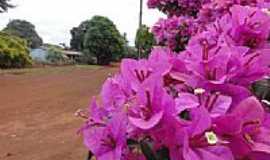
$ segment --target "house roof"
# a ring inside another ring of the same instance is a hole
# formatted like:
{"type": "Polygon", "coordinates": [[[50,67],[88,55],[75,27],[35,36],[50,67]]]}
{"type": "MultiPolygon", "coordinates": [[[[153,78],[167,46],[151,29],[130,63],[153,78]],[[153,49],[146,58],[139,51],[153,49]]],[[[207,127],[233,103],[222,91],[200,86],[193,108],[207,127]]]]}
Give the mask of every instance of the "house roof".
{"type": "Polygon", "coordinates": [[[83,54],[80,52],[73,51],[67,50],[63,50],[62,53],[66,55],[75,55],[80,56],[83,54]]]}

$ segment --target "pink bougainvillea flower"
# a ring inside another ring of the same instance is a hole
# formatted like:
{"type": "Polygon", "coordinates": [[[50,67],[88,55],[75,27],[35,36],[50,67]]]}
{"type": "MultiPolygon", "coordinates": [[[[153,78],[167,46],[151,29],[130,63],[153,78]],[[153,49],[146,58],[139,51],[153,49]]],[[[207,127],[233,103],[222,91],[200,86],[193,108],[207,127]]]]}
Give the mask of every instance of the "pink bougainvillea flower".
{"type": "Polygon", "coordinates": [[[232,153],[229,148],[220,141],[217,136],[211,129],[212,122],[210,116],[210,115],[207,110],[203,107],[199,107],[197,108],[191,109],[190,114],[190,120],[191,124],[189,126],[185,127],[184,132],[182,132],[177,136],[182,136],[182,140],[178,141],[182,143],[177,145],[182,146],[183,147],[178,147],[178,150],[175,155],[174,154],[176,160],[179,160],[176,158],[181,155],[183,156],[183,160],[203,160],[207,159],[220,160],[233,160],[233,156],[232,153]]]}
{"type": "Polygon", "coordinates": [[[157,125],[161,120],[164,114],[165,110],[173,107],[175,106],[165,106],[168,104],[167,101],[172,101],[171,105],[174,101],[170,98],[162,87],[162,81],[161,77],[157,76],[152,76],[142,85],[136,96],[136,99],[134,103],[130,105],[129,112],[129,120],[133,125],[137,127],[145,130],[150,129],[157,125]]]}
{"type": "Polygon", "coordinates": [[[103,124],[103,123],[107,123],[108,120],[110,116],[110,114],[106,108],[102,106],[98,106],[97,102],[96,97],[93,97],[91,101],[91,104],[89,106],[89,112],[88,110],[89,116],[87,122],[86,126],[87,125],[98,124],[98,123],[103,124]]]}
{"type": "Polygon", "coordinates": [[[193,76],[190,81],[191,85],[196,85],[197,83],[201,83],[207,81],[214,84],[224,84],[227,80],[228,74],[236,68],[230,67],[229,63],[231,54],[235,51],[229,49],[228,47],[217,47],[217,40],[213,34],[209,33],[205,32],[205,33],[192,40],[184,53],[183,52],[186,63],[187,69],[191,72],[193,76]]]}
{"type": "Polygon", "coordinates": [[[233,83],[238,84],[243,86],[247,86],[254,82],[263,78],[268,75],[269,75],[269,59],[270,61],[269,49],[260,49],[248,54],[242,55],[238,55],[237,57],[235,54],[232,58],[232,62],[233,62],[239,65],[240,63],[240,67],[237,68],[239,69],[233,72],[235,73],[231,73],[230,77],[230,81],[233,83]]]}
{"type": "Polygon", "coordinates": [[[229,47],[225,46],[223,47],[219,47],[209,48],[209,44],[206,40],[203,45],[190,46],[189,50],[184,53],[186,57],[187,66],[188,70],[192,73],[193,77],[190,82],[194,87],[200,83],[225,84],[230,83],[240,85],[247,86],[257,80],[261,79],[270,73],[268,68],[269,62],[269,49],[265,49],[257,50],[251,53],[248,53],[249,49],[245,47],[229,47]]]}
{"type": "Polygon", "coordinates": [[[235,5],[231,8],[232,18],[231,27],[229,33],[227,33],[229,37],[233,40],[234,45],[246,46],[252,49],[258,49],[267,47],[267,41],[270,31],[270,19],[269,15],[261,10],[262,9],[248,7],[238,6],[240,5],[235,5]]]}
{"type": "Polygon", "coordinates": [[[83,129],[82,132],[84,136],[84,142],[87,148],[95,155],[98,160],[112,160],[121,159],[122,153],[126,146],[126,136],[127,120],[125,115],[123,114],[117,114],[106,124],[93,124],[88,127],[83,129]]]}
{"type": "Polygon", "coordinates": [[[219,19],[223,16],[231,13],[230,9],[234,6],[239,5],[237,6],[250,7],[255,7],[259,9],[265,10],[269,9],[269,2],[266,0],[235,0],[237,1],[231,0],[211,0],[210,2],[203,5],[198,14],[198,16],[197,21],[201,23],[199,24],[204,27],[214,22],[219,19]]]}
{"type": "Polygon", "coordinates": [[[171,69],[172,64],[170,63],[169,63],[173,53],[171,53],[168,49],[164,48],[159,48],[159,47],[154,49],[148,59],[135,60],[131,59],[124,59],[121,64],[121,75],[124,80],[130,85],[126,87],[130,87],[133,92],[137,92],[139,86],[152,75],[156,74],[161,76],[166,73],[171,69]]]}
{"type": "MultiPolygon", "coordinates": [[[[203,160],[207,159],[212,160],[232,160],[234,159],[232,153],[228,147],[221,142],[219,140],[216,134],[212,131],[210,131],[211,127],[210,116],[207,121],[205,118],[208,116],[201,117],[203,116],[200,116],[200,120],[196,120],[194,121],[194,125],[198,127],[191,127],[194,129],[187,128],[188,130],[184,129],[180,132],[178,134],[177,138],[175,138],[177,143],[172,146],[170,146],[170,151],[171,151],[170,155],[171,157],[170,158],[174,160],[203,160]]],[[[197,112],[201,112],[200,115],[205,115],[206,112],[201,110],[197,110],[197,112]]],[[[196,117],[199,115],[195,115],[196,117]]]]}
{"type": "Polygon", "coordinates": [[[207,139],[208,137],[205,136],[215,136],[215,134],[210,132],[209,133],[209,134],[214,134],[212,135],[207,135],[208,133],[208,132],[205,132],[205,135],[201,136],[196,136],[192,138],[188,139],[186,138],[184,142],[183,149],[183,154],[184,160],[230,160],[234,160],[232,153],[230,149],[224,145],[218,144],[218,140],[216,143],[217,144],[210,144],[207,139]]]}
{"type": "Polygon", "coordinates": [[[137,92],[139,84],[140,84],[148,78],[152,73],[153,72],[151,68],[148,67],[148,64],[146,59],[138,60],[128,59],[124,59],[121,64],[121,74],[125,80],[126,79],[129,83],[131,88],[134,92],[137,92]]]}
{"type": "Polygon", "coordinates": [[[103,106],[106,106],[106,109],[109,110],[113,110],[121,108],[126,102],[127,101],[129,96],[131,96],[131,89],[125,82],[123,78],[119,75],[116,76],[111,78],[108,78],[104,83],[102,87],[101,94],[103,106]]]}
{"type": "Polygon", "coordinates": [[[152,68],[154,74],[158,74],[163,75],[170,71],[173,65],[172,60],[175,59],[175,53],[171,51],[171,50],[167,48],[155,47],[152,51],[150,55],[149,54],[148,63],[150,68],[152,68]]]}
{"type": "Polygon", "coordinates": [[[211,94],[209,93],[205,93],[197,95],[195,95],[187,93],[180,93],[179,97],[177,98],[176,99],[176,108],[178,109],[178,113],[180,110],[181,112],[187,109],[199,107],[198,106],[206,107],[204,108],[207,109],[211,116],[211,117],[215,117],[219,116],[224,115],[228,112],[231,106],[232,100],[232,98],[228,96],[223,95],[219,93],[215,93],[211,94]]]}
{"type": "Polygon", "coordinates": [[[220,117],[215,120],[214,121],[216,128],[216,132],[220,135],[224,137],[228,142],[229,140],[228,146],[230,147],[236,158],[245,158],[251,154],[259,152],[264,154],[269,157],[270,152],[269,148],[270,142],[267,138],[261,135],[268,135],[264,133],[269,133],[270,130],[264,127],[263,124],[265,117],[264,109],[259,102],[255,97],[250,97],[243,101],[234,109],[232,113],[224,117],[220,117]],[[229,120],[234,119],[234,122],[229,120]]]}
{"type": "Polygon", "coordinates": [[[178,52],[184,50],[187,43],[191,36],[194,35],[197,31],[197,26],[195,21],[191,18],[185,17],[180,17],[175,16],[165,19],[161,19],[153,26],[152,31],[154,33],[157,43],[159,44],[168,46],[171,50],[178,52]]]}
{"type": "Polygon", "coordinates": [[[246,88],[242,86],[230,84],[217,84],[219,85],[213,84],[208,84],[203,86],[207,86],[206,89],[212,92],[218,92],[224,95],[228,96],[232,98],[231,105],[228,113],[241,102],[245,99],[251,96],[252,95],[250,91],[246,88]]]}

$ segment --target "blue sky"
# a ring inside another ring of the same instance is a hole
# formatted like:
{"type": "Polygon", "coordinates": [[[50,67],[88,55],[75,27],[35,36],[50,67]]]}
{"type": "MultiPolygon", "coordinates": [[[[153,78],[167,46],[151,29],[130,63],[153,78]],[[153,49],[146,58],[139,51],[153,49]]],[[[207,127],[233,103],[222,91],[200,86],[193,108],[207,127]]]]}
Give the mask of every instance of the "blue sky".
{"type": "MultiPolygon", "coordinates": [[[[139,0],[69,0],[11,0],[11,2],[18,6],[14,9],[10,9],[8,13],[0,14],[0,30],[12,19],[24,19],[33,23],[36,27],[37,31],[46,43],[52,43],[57,44],[63,42],[69,45],[70,38],[70,34],[69,32],[72,27],[77,26],[83,21],[90,18],[95,15],[101,15],[109,17],[117,26],[121,33],[126,32],[131,45],[134,44],[135,33],[138,26],[138,22],[139,0]]],[[[146,4],[146,0],[144,0],[144,14],[143,23],[152,26],[162,15],[158,10],[151,10],[147,8],[146,4]]]]}

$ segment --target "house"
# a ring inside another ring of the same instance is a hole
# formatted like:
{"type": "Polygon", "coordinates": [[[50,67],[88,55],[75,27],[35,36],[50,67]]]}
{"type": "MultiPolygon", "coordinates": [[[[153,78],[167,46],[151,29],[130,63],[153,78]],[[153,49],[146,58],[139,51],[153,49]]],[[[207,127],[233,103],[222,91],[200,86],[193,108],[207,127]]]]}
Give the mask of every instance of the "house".
{"type": "Polygon", "coordinates": [[[83,53],[69,50],[63,50],[62,53],[67,56],[70,60],[75,61],[83,55],[81,54],[83,53]]]}
{"type": "Polygon", "coordinates": [[[34,61],[41,62],[47,62],[46,57],[48,54],[48,52],[46,48],[42,47],[35,49],[31,49],[30,54],[30,55],[34,61]]]}

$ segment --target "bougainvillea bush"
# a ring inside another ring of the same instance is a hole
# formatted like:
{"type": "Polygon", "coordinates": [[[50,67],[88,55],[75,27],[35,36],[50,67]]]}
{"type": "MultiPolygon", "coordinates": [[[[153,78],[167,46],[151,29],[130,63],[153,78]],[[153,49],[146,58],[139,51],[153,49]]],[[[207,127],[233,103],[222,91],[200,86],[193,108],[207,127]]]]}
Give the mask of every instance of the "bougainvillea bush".
{"type": "Polygon", "coordinates": [[[148,59],[123,59],[119,73],[107,79],[102,88],[99,101],[93,98],[87,113],[79,112],[78,114],[86,118],[86,122],[79,131],[84,136],[84,143],[97,160],[270,160],[270,116],[266,105],[259,99],[254,96],[250,90],[251,84],[269,75],[270,52],[269,43],[270,17],[268,13],[268,2],[260,1],[245,1],[215,0],[211,1],[157,0],[149,0],[148,4],[152,8],[157,8],[169,15],[167,20],[160,20],[153,28],[156,38],[169,47],[155,47],[148,59]],[[180,45],[185,47],[176,52],[175,48],[180,45]],[[184,45],[177,40],[185,38],[184,45]]]}

